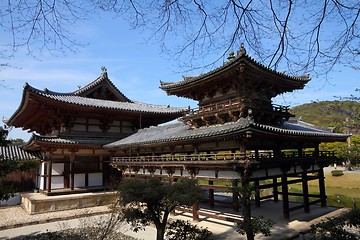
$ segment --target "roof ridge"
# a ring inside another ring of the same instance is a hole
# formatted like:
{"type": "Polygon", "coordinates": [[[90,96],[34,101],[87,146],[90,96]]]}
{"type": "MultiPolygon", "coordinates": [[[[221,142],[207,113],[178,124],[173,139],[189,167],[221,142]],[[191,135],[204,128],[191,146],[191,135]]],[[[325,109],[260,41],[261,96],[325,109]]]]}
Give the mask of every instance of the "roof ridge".
{"type": "Polygon", "coordinates": [[[71,93],[77,95],[78,95],[87,91],[92,88],[93,88],[98,85],[102,82],[105,81],[120,95],[129,102],[134,102],[131,100],[116,87],[113,83],[108,77],[107,70],[107,68],[103,66],[101,69],[102,71],[101,75],[94,80],[83,87],[71,93]]]}
{"type": "Polygon", "coordinates": [[[161,89],[165,89],[169,86],[176,85],[183,85],[184,83],[188,83],[193,82],[199,79],[203,78],[212,74],[218,72],[242,59],[244,59],[250,61],[251,63],[268,71],[278,75],[292,80],[299,81],[307,82],[310,81],[310,74],[308,73],[304,75],[300,76],[291,76],[284,73],[287,71],[280,72],[269,67],[257,61],[246,53],[246,50],[243,44],[242,44],[240,49],[238,51],[236,56],[229,57],[227,61],[226,61],[220,66],[216,68],[205,73],[194,76],[183,76],[183,79],[178,81],[172,82],[168,82],[160,81],[160,87],[161,89]]]}

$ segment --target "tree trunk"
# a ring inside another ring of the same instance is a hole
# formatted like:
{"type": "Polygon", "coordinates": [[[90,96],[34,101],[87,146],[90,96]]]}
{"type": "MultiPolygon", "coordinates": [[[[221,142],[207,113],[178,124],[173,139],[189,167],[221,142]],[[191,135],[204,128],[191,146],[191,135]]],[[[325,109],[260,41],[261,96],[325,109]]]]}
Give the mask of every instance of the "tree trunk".
{"type": "Polygon", "coordinates": [[[157,232],[157,236],[156,240],[163,240],[164,238],[167,222],[169,214],[171,211],[171,210],[169,211],[165,211],[164,213],[163,220],[161,223],[159,220],[158,224],[154,224],[156,225],[157,232]]]}
{"type": "Polygon", "coordinates": [[[161,224],[156,226],[157,231],[156,240],[163,240],[164,238],[165,231],[166,227],[166,224],[161,224]]]}
{"type": "Polygon", "coordinates": [[[242,183],[242,192],[243,214],[243,219],[245,227],[246,237],[247,235],[247,240],[254,240],[254,233],[251,224],[251,208],[250,201],[251,191],[249,187],[249,183],[248,178],[247,171],[244,171],[244,173],[242,183]]]}

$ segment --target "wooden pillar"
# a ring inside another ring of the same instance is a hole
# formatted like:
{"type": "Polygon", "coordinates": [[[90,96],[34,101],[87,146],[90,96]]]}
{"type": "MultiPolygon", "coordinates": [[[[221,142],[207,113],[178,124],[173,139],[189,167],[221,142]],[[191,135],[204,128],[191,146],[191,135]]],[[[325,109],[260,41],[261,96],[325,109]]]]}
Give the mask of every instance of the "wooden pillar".
{"type": "Polygon", "coordinates": [[[310,211],[309,197],[308,184],[308,180],[307,173],[305,169],[303,169],[302,178],[302,189],[303,193],[304,211],[305,213],[309,213],[310,211]]]}
{"type": "Polygon", "coordinates": [[[314,148],[315,156],[318,157],[319,157],[319,144],[318,144],[317,145],[316,144],[314,148]]]}
{"type": "Polygon", "coordinates": [[[259,180],[255,180],[255,205],[256,207],[260,207],[260,193],[259,184],[259,180]]]}
{"type": "Polygon", "coordinates": [[[73,151],[71,151],[70,160],[70,189],[73,190],[74,190],[74,185],[75,177],[74,179],[75,165],[74,167],[75,163],[74,164],[75,160],[75,152],[73,151]]]}
{"type": "Polygon", "coordinates": [[[199,215],[198,213],[199,207],[198,203],[193,203],[192,208],[193,221],[195,222],[199,222],[199,215]]]}
{"type": "Polygon", "coordinates": [[[44,161],[42,166],[43,176],[42,176],[44,180],[43,187],[43,189],[41,190],[46,190],[47,188],[47,179],[48,181],[47,172],[47,163],[48,162],[44,161]]]}
{"type": "MultiPolygon", "coordinates": [[[[245,226],[250,226],[251,222],[251,210],[250,197],[251,193],[249,190],[249,180],[248,182],[246,177],[245,180],[242,181],[242,202],[243,210],[242,210],[244,222],[245,226]]],[[[244,231],[246,231],[247,236],[253,236],[253,230],[252,228],[248,228],[244,231]]]]}
{"type": "Polygon", "coordinates": [[[278,190],[277,183],[277,179],[275,176],[273,179],[273,192],[274,198],[273,196],[274,202],[278,202],[278,190]]]}
{"type": "Polygon", "coordinates": [[[325,185],[323,168],[320,168],[319,172],[318,170],[319,184],[319,190],[320,194],[321,204],[322,207],[326,207],[327,203],[326,200],[325,185]]]}
{"type": "Polygon", "coordinates": [[[289,220],[290,218],[289,203],[288,186],[287,178],[286,173],[283,173],[282,177],[281,178],[282,193],[283,211],[283,215],[286,220],[289,220]]]}
{"type": "MultiPolygon", "coordinates": [[[[213,209],[214,207],[214,189],[208,189],[208,197],[209,207],[213,209]]],[[[208,185],[214,185],[214,182],[212,181],[207,182],[210,184],[208,185]]]]}
{"type": "Polygon", "coordinates": [[[48,175],[47,175],[48,177],[47,180],[48,178],[47,183],[47,192],[50,193],[51,191],[52,170],[52,160],[50,159],[47,163],[47,171],[48,175]]]}
{"type": "Polygon", "coordinates": [[[238,186],[238,182],[237,180],[233,180],[232,183],[232,187],[234,188],[232,192],[232,202],[233,210],[236,212],[240,211],[239,210],[239,200],[237,188],[238,186]]]}

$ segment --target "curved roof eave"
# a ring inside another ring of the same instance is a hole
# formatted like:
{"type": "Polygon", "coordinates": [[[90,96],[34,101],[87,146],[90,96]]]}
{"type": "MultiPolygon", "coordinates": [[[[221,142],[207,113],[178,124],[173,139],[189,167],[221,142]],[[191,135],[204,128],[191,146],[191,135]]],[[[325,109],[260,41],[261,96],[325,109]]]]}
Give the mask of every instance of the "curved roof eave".
{"type": "Polygon", "coordinates": [[[29,93],[26,89],[31,86],[26,82],[24,86],[22,97],[22,99],[19,106],[15,112],[13,114],[6,122],[7,125],[11,126],[13,121],[16,117],[17,116],[24,110],[26,105],[25,104],[29,98],[28,97],[29,93]]]}
{"type": "Polygon", "coordinates": [[[216,126],[207,127],[203,127],[196,129],[191,129],[187,126],[183,125],[175,124],[173,130],[167,128],[168,135],[162,133],[165,126],[161,126],[144,129],[124,139],[105,145],[104,148],[123,148],[139,146],[149,146],[163,144],[177,143],[185,141],[188,142],[223,137],[229,137],[237,135],[242,132],[251,131],[268,134],[284,135],[292,137],[320,138],[324,140],[327,138],[331,141],[344,141],[349,136],[346,134],[342,134],[319,131],[311,129],[303,130],[281,128],[277,127],[254,123],[251,122],[244,118],[243,120],[233,123],[216,126]]]}
{"type": "Polygon", "coordinates": [[[125,111],[146,113],[165,114],[181,114],[187,111],[188,107],[173,107],[162,105],[156,105],[138,102],[122,102],[107,100],[98,99],[90,98],[83,97],[71,94],[63,94],[40,90],[33,87],[27,84],[24,90],[45,98],[58,102],[74,105],[81,106],[98,108],[102,109],[117,110],[121,110],[125,111]]]}
{"type": "Polygon", "coordinates": [[[33,134],[29,141],[24,145],[25,150],[26,149],[31,148],[31,146],[42,144],[43,145],[53,145],[57,146],[61,145],[65,146],[69,146],[91,148],[102,148],[103,145],[110,143],[117,140],[118,139],[112,138],[107,138],[85,137],[77,137],[55,136],[42,136],[35,134],[33,134]]]}
{"type": "Polygon", "coordinates": [[[189,84],[206,78],[210,76],[221,72],[228,68],[229,68],[238,63],[242,61],[247,61],[252,64],[259,68],[269,72],[278,76],[279,77],[287,79],[288,81],[301,83],[305,84],[311,80],[310,76],[309,74],[302,76],[294,76],[286,75],[285,72],[279,72],[268,67],[254,60],[253,58],[246,54],[246,50],[242,47],[238,52],[238,55],[231,60],[227,61],[221,66],[206,73],[195,76],[184,76],[183,79],[175,82],[168,82],[160,81],[160,88],[165,91],[169,90],[189,84]]]}

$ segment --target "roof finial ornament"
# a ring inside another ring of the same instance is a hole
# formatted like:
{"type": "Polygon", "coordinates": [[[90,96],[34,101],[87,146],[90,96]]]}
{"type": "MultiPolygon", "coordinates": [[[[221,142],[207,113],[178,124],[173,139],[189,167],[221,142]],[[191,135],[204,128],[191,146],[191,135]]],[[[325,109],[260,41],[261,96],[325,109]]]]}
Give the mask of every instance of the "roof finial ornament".
{"type": "Polygon", "coordinates": [[[107,79],[107,68],[104,66],[102,66],[101,68],[102,72],[101,76],[102,74],[102,77],[106,77],[107,79]]]}
{"type": "Polygon", "coordinates": [[[239,50],[238,51],[238,55],[245,55],[246,54],[246,50],[244,46],[244,43],[241,43],[241,46],[239,50]]]}
{"type": "Polygon", "coordinates": [[[228,54],[229,54],[228,59],[227,57],[227,61],[230,61],[234,59],[235,57],[234,51],[230,50],[228,54]]]}

